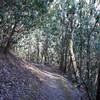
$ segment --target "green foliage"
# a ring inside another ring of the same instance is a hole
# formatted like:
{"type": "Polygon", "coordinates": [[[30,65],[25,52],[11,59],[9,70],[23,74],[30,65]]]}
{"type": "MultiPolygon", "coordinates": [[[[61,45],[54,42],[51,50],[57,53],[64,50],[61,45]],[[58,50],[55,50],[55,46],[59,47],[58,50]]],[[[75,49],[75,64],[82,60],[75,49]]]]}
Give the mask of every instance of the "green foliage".
{"type": "MultiPolygon", "coordinates": [[[[97,8],[94,3],[89,3],[88,4],[86,0],[79,0],[79,2],[75,2],[75,0],[44,0],[15,0],[17,1],[11,0],[5,0],[5,1],[4,5],[0,8],[0,47],[4,47],[6,43],[16,21],[17,25],[14,33],[15,33],[10,41],[12,43],[10,48],[15,49],[15,50],[20,56],[30,61],[37,63],[37,61],[40,63],[45,63],[46,60],[49,64],[61,65],[60,64],[61,60],[61,56],[63,56],[63,60],[64,64],[66,63],[67,68],[66,66],[67,73],[72,73],[69,75],[73,77],[73,68],[70,60],[69,45],[69,39],[72,39],[75,56],[77,64],[82,71],[79,72],[82,74],[82,78],[85,82],[89,89],[90,96],[95,100],[95,95],[96,88],[93,84],[95,77],[97,73],[97,68],[96,64],[98,55],[100,50],[100,34],[99,36],[100,30],[100,12],[97,8]],[[90,64],[91,65],[87,66],[88,56],[88,47],[90,47],[89,49],[90,55],[89,53],[90,59],[90,64]],[[87,78],[87,73],[89,73],[90,78],[87,78]],[[89,66],[90,71],[86,70],[89,66]],[[98,20],[97,24],[96,20],[98,20]]],[[[75,80],[75,84],[76,86],[76,82],[75,80]]],[[[84,84],[83,82],[82,85],[84,84]]]]}

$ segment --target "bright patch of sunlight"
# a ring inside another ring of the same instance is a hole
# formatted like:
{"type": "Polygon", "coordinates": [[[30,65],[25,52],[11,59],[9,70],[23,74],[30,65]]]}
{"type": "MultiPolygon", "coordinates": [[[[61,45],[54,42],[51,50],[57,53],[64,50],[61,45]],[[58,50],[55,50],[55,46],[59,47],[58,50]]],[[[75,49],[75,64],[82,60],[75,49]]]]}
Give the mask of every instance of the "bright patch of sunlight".
{"type": "Polygon", "coordinates": [[[76,0],[74,1],[79,2],[79,0],[76,0]]]}
{"type": "Polygon", "coordinates": [[[95,4],[96,10],[100,10],[100,1],[97,1],[95,4]]]}
{"type": "Polygon", "coordinates": [[[90,0],[86,0],[87,4],[89,4],[90,0]]]}
{"type": "MultiPolygon", "coordinates": [[[[86,4],[89,4],[90,0],[84,0],[88,3],[86,4]]],[[[74,0],[77,2],[79,2],[79,0],[74,0]]]]}
{"type": "Polygon", "coordinates": [[[51,5],[50,8],[51,9],[53,9],[54,6],[60,2],[60,0],[54,0],[51,5]]]}

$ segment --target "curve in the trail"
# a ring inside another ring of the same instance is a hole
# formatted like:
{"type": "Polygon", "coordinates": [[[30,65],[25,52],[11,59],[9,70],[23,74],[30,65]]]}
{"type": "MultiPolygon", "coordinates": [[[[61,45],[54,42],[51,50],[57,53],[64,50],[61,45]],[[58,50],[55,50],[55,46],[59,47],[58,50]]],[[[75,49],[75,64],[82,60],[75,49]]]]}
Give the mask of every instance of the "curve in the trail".
{"type": "Polygon", "coordinates": [[[49,71],[46,67],[46,70],[44,67],[40,72],[41,75],[38,76],[40,76],[41,86],[39,93],[40,91],[39,99],[37,100],[81,100],[80,97],[81,97],[79,92],[78,89],[73,88],[73,87],[70,82],[63,77],[63,76],[56,73],[52,73],[52,70],[49,71]]]}

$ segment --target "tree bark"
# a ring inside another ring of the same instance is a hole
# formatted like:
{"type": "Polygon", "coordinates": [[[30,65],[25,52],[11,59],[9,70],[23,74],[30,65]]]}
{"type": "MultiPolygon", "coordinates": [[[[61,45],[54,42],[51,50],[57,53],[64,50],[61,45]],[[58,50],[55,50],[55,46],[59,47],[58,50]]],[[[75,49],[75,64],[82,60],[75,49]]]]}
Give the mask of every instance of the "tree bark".
{"type": "Polygon", "coordinates": [[[90,35],[88,35],[87,42],[87,77],[86,75],[87,79],[90,79],[90,60],[91,62],[90,57],[90,35]]]}
{"type": "Polygon", "coordinates": [[[75,80],[76,78],[78,81],[79,77],[79,73],[76,62],[75,55],[73,49],[73,41],[70,37],[69,42],[69,52],[72,65],[74,69],[75,76],[75,80]]]}
{"type": "Polygon", "coordinates": [[[99,67],[98,76],[98,80],[97,91],[96,100],[100,100],[100,65],[99,63],[99,67]]]}
{"type": "Polygon", "coordinates": [[[61,47],[61,51],[60,56],[61,54],[60,61],[60,69],[63,73],[64,71],[64,67],[63,69],[64,65],[64,37],[62,32],[62,36],[61,47]]]}
{"type": "Polygon", "coordinates": [[[98,58],[97,56],[98,65],[97,63],[98,67],[98,71],[97,84],[97,89],[96,100],[100,100],[100,54],[98,52],[98,58]]]}
{"type": "Polygon", "coordinates": [[[4,53],[7,53],[9,49],[12,37],[14,35],[16,26],[17,26],[17,22],[15,22],[15,23],[10,34],[5,46],[4,51],[4,53]]]}

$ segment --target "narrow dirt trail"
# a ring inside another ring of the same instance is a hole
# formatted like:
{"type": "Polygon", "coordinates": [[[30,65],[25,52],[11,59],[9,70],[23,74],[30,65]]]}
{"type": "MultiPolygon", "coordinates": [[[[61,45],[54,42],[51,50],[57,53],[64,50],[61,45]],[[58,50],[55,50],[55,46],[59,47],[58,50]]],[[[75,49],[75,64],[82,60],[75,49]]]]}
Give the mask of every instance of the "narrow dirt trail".
{"type": "Polygon", "coordinates": [[[66,100],[66,95],[65,97],[64,92],[60,86],[59,77],[60,76],[56,76],[51,73],[47,72],[44,73],[45,76],[43,80],[42,79],[42,84],[43,84],[40,90],[40,91],[42,94],[42,99],[45,100],[66,100]]]}
{"type": "Polygon", "coordinates": [[[41,71],[42,71],[42,77],[40,78],[41,84],[40,93],[38,94],[41,94],[38,100],[81,100],[80,98],[80,94],[78,90],[74,88],[73,87],[64,77],[58,74],[53,72],[51,68],[47,67],[43,67],[41,71]]]}
{"type": "MultiPolygon", "coordinates": [[[[10,54],[6,57],[1,56],[0,61],[0,100],[81,100],[80,98],[82,93],[80,93],[78,89],[73,87],[71,83],[60,74],[58,70],[53,68],[53,66],[47,66],[40,64],[37,65],[20,59],[10,54]]],[[[88,100],[86,99],[81,99],[84,100],[88,100]]]]}

